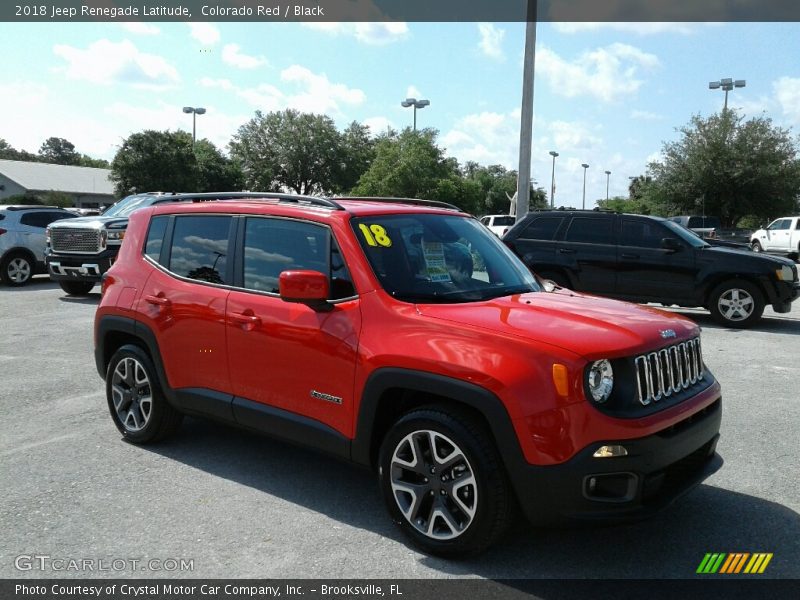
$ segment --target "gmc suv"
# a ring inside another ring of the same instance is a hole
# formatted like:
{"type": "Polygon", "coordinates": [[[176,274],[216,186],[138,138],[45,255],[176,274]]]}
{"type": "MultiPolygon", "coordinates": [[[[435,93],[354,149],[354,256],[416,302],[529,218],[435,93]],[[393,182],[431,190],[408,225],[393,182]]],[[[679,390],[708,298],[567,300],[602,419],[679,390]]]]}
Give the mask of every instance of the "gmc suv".
{"type": "Polygon", "coordinates": [[[791,311],[791,303],[800,296],[800,284],[797,267],[790,260],[709,244],[677,223],[657,217],[597,211],[557,210],[530,212],[504,236],[503,241],[538,275],[570,289],[632,301],[707,308],[717,322],[729,327],[744,328],[754,325],[760,318],[767,303],[779,314],[791,311]]]}
{"type": "Polygon", "coordinates": [[[663,507],[717,470],[723,461],[715,452],[721,419],[721,387],[704,364],[698,326],[684,317],[655,309],[546,287],[493,235],[475,219],[447,204],[414,200],[366,198],[325,199],[264,193],[260,199],[156,205],[132,213],[118,259],[104,277],[95,323],[95,361],[104,382],[111,419],[126,440],[139,444],[161,440],[177,430],[183,414],[200,415],[312,447],[375,469],[389,514],[405,535],[426,552],[450,556],[480,552],[500,537],[518,506],[531,521],[544,524],[560,518],[623,520],[643,517],[663,507]]]}
{"type": "Polygon", "coordinates": [[[126,197],[112,206],[101,215],[76,218],[68,222],[55,223],[47,229],[45,259],[50,279],[58,282],[61,288],[69,295],[87,295],[114,262],[125,234],[128,218],[134,210],[156,204],[168,202],[191,202],[248,196],[250,194],[237,192],[184,194],[149,192],[126,197]]]}

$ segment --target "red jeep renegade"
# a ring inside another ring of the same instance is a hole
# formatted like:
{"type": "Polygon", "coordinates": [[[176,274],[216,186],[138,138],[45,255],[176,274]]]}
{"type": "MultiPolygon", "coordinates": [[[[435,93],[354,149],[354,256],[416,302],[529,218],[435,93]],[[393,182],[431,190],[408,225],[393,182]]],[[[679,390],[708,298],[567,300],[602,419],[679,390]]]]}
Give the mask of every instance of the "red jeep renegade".
{"type": "Polygon", "coordinates": [[[161,205],[133,212],[118,259],[105,278],[95,322],[95,363],[105,381],[111,418],[126,439],[137,444],[157,441],[176,431],[183,414],[202,415],[313,447],[376,469],[389,512],[402,531],[427,552],[449,556],[478,552],[498,540],[518,506],[533,523],[551,522],[559,517],[618,520],[639,518],[661,508],[717,470],[723,462],[715,452],[721,417],[721,388],[703,362],[698,326],[686,318],[647,307],[575,293],[538,280],[502,243],[475,219],[444,203],[376,198],[327,199],[264,193],[262,197],[161,205]]]}

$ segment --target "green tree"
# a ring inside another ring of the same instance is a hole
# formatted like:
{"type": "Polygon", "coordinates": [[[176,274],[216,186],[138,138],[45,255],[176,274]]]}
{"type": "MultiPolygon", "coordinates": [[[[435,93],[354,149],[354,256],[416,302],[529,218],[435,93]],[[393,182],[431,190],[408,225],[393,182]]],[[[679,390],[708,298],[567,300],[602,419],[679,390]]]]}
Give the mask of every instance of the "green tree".
{"type": "Polygon", "coordinates": [[[340,142],[341,146],[339,168],[335,176],[335,192],[348,192],[357,184],[360,178],[369,168],[375,157],[375,141],[370,135],[369,127],[354,121],[341,133],[340,142]]]}
{"type": "Polygon", "coordinates": [[[719,216],[724,226],[734,226],[743,217],[750,215],[764,218],[789,213],[795,208],[800,192],[800,164],[795,143],[787,130],[774,126],[770,118],[758,117],[746,121],[734,110],[727,110],[706,118],[695,116],[688,125],[679,129],[681,136],[679,140],[663,144],[663,160],[649,164],[649,173],[653,178],[653,183],[643,188],[643,199],[664,207],[673,214],[703,214],[719,216]]]}
{"type": "Polygon", "coordinates": [[[41,161],[49,163],[65,165],[75,165],[79,164],[81,158],[80,154],[76,152],[74,144],[63,138],[50,137],[41,146],[38,153],[41,161]]]}
{"type": "Polygon", "coordinates": [[[465,210],[476,212],[479,188],[462,177],[456,160],[445,158],[443,150],[436,145],[436,131],[429,129],[414,131],[408,128],[399,133],[390,132],[378,138],[375,149],[375,157],[370,167],[362,176],[352,192],[356,195],[418,198],[450,202],[465,210]]]}
{"type": "Polygon", "coordinates": [[[244,177],[241,169],[236,162],[224,156],[214,144],[204,138],[196,142],[194,148],[197,170],[197,182],[194,189],[201,192],[222,191],[236,191],[244,188],[244,177]]]}
{"type": "Polygon", "coordinates": [[[232,157],[239,162],[244,173],[246,184],[249,189],[264,191],[292,190],[298,194],[331,193],[340,189],[340,179],[347,170],[342,147],[342,137],[329,117],[299,112],[291,109],[278,112],[272,112],[265,115],[257,110],[255,117],[240,127],[229,144],[232,157]]]}
{"type": "Polygon", "coordinates": [[[102,159],[96,159],[84,154],[79,157],[78,166],[109,169],[111,165],[108,160],[102,159]]]}
{"type": "Polygon", "coordinates": [[[24,150],[17,150],[4,139],[0,137],[0,159],[36,162],[40,159],[35,155],[24,150]]]}
{"type": "Polygon", "coordinates": [[[117,195],[122,196],[135,192],[154,191],[196,191],[198,179],[197,162],[193,152],[191,135],[182,131],[163,131],[147,130],[129,136],[124,142],[112,161],[111,168],[111,178],[114,183],[117,195]]]}

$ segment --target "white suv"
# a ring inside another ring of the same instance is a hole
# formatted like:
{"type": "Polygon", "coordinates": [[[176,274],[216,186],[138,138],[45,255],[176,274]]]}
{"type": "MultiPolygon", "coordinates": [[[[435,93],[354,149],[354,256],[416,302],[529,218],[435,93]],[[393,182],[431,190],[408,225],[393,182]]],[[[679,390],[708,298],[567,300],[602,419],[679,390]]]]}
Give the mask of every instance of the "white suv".
{"type": "Polygon", "coordinates": [[[46,272],[44,262],[45,238],[45,228],[51,223],[58,220],[74,218],[78,216],[58,207],[39,205],[0,205],[0,279],[9,286],[20,286],[28,283],[34,274],[46,272]]]}
{"type": "Polygon", "coordinates": [[[486,226],[493,233],[499,237],[501,237],[515,224],[516,220],[515,216],[511,215],[488,215],[481,218],[480,222],[486,226]]]}

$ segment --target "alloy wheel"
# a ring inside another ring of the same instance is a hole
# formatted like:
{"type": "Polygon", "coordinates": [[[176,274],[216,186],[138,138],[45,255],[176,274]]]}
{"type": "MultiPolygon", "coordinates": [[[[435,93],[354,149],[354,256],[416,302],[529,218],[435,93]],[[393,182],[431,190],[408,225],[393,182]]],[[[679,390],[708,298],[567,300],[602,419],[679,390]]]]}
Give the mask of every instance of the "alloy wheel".
{"type": "Polygon", "coordinates": [[[7,275],[11,281],[17,284],[25,283],[31,276],[31,265],[26,259],[19,257],[12,259],[7,266],[7,275]]]}
{"type": "Polygon", "coordinates": [[[751,294],[745,290],[740,288],[733,288],[726,291],[719,297],[718,304],[719,311],[725,319],[734,322],[744,321],[752,315],[755,308],[755,302],[751,294]]]}
{"type": "Polygon", "coordinates": [[[392,494],[397,505],[406,520],[418,531],[429,538],[437,540],[451,540],[463,534],[473,521],[478,505],[478,491],[474,472],[468,460],[458,445],[445,435],[431,430],[419,430],[406,435],[396,446],[391,459],[390,474],[392,494]]]}
{"type": "Polygon", "coordinates": [[[144,367],[136,358],[126,357],[119,362],[114,370],[111,387],[113,405],[120,423],[130,432],[141,431],[147,424],[151,418],[153,404],[151,382],[144,367]]]}

